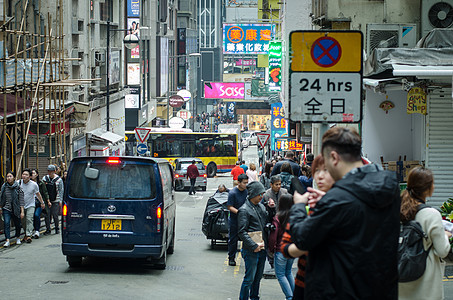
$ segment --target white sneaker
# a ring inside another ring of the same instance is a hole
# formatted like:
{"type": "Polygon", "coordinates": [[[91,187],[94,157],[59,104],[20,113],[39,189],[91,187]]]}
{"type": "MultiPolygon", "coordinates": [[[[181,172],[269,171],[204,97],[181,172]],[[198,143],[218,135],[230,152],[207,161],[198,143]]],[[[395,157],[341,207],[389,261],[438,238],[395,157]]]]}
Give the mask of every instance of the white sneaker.
{"type": "Polygon", "coordinates": [[[16,245],[20,245],[21,243],[21,242],[20,238],[17,238],[16,243],[16,245]]]}
{"type": "Polygon", "coordinates": [[[6,248],[10,246],[10,241],[6,241],[3,246],[4,247],[6,248]]]}
{"type": "Polygon", "coordinates": [[[39,239],[40,235],[39,231],[35,231],[34,235],[33,233],[33,238],[39,239]]]}

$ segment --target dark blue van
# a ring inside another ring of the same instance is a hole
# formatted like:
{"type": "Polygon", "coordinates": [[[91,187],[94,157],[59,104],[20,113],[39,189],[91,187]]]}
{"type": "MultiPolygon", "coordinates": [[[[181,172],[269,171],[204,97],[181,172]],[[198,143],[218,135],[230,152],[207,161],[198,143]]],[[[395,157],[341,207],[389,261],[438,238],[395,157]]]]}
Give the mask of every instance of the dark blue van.
{"type": "Polygon", "coordinates": [[[132,157],[80,157],[72,160],[69,168],[64,198],[62,220],[62,253],[66,255],[69,266],[74,267],[81,266],[83,257],[93,256],[135,258],[145,258],[161,269],[165,269],[167,254],[172,254],[174,250],[175,232],[175,209],[173,171],[168,161],[163,159],[132,157]]]}

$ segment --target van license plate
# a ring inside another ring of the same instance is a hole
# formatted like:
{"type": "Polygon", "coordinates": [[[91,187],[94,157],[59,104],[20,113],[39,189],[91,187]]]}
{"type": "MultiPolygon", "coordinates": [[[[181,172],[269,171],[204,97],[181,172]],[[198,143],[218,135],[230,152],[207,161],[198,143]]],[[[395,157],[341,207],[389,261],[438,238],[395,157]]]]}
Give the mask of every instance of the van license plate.
{"type": "Polygon", "coordinates": [[[101,225],[101,230],[120,231],[122,228],[122,220],[104,219],[103,218],[101,225]]]}

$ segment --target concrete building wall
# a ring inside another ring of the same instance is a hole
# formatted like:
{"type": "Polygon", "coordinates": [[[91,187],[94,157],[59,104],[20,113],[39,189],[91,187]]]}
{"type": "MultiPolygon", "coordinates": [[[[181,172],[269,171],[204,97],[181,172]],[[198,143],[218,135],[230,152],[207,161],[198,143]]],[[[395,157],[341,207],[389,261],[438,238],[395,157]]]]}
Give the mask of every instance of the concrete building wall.
{"type": "Polygon", "coordinates": [[[345,1],[331,0],[327,0],[327,9],[326,18],[329,20],[342,19],[346,19],[350,18],[351,22],[351,29],[360,30],[366,35],[366,23],[415,23],[420,25],[420,1],[418,0],[381,1],[374,1],[352,0],[345,1]]]}
{"type": "Polygon", "coordinates": [[[258,21],[258,11],[257,7],[227,7],[226,10],[225,22],[228,23],[257,23],[258,21]]]}
{"type": "Polygon", "coordinates": [[[424,143],[424,116],[417,114],[407,114],[406,110],[407,100],[407,92],[402,90],[398,91],[388,91],[387,94],[381,94],[366,90],[366,99],[363,109],[364,116],[362,125],[363,153],[365,157],[376,163],[380,163],[380,158],[382,155],[385,161],[397,161],[400,155],[402,160],[406,154],[406,160],[423,160],[423,155],[422,150],[424,143]],[[379,108],[380,103],[386,100],[392,101],[396,106],[387,113],[383,110],[379,108]]]}

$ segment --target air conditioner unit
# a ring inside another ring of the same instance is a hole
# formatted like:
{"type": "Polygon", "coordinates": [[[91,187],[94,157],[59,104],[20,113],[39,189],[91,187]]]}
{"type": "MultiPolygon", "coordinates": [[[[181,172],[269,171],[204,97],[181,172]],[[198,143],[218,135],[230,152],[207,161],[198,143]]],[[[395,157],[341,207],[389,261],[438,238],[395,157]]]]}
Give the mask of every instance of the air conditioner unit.
{"type": "Polygon", "coordinates": [[[367,34],[366,39],[367,51],[367,55],[370,55],[374,49],[379,48],[411,48],[415,47],[417,40],[417,28],[416,24],[367,24],[367,34]]]}
{"type": "Polygon", "coordinates": [[[101,65],[105,63],[105,52],[101,51],[94,51],[94,53],[92,55],[92,61],[91,65],[92,67],[96,67],[101,65]]]}
{"type": "Polygon", "coordinates": [[[83,19],[78,18],[76,17],[72,17],[72,24],[71,22],[72,34],[74,35],[83,34],[83,19]]]}
{"type": "Polygon", "coordinates": [[[72,60],[72,65],[80,65],[80,63],[84,61],[83,60],[84,53],[82,49],[72,49],[72,53],[71,57],[79,60],[72,60]]]}
{"type": "Polygon", "coordinates": [[[447,28],[452,27],[453,23],[453,0],[422,0],[421,3],[421,23],[422,35],[424,36],[433,29],[438,28],[447,28]]]}
{"type": "Polygon", "coordinates": [[[160,23],[160,32],[161,36],[163,36],[167,35],[167,29],[168,31],[167,23],[160,23]]]}
{"type": "Polygon", "coordinates": [[[79,101],[80,96],[83,95],[83,91],[72,91],[72,97],[73,101],[79,101]]]}

